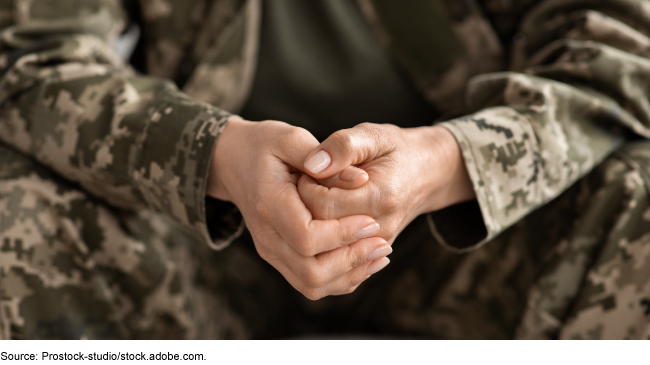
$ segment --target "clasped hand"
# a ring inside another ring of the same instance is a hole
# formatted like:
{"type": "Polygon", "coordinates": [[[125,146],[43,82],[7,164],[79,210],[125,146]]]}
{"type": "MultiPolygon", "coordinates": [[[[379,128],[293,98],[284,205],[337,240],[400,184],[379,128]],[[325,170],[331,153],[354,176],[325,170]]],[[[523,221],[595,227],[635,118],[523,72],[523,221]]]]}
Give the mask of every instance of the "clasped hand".
{"type": "Polygon", "coordinates": [[[278,270],[290,284],[309,299],[316,300],[325,296],[351,293],[367,278],[387,265],[392,243],[397,235],[418,215],[474,198],[474,193],[458,145],[450,132],[443,127],[427,127],[404,129],[392,125],[364,124],[334,133],[321,144],[306,130],[275,121],[249,122],[233,116],[216,144],[206,193],[216,198],[232,202],[240,209],[260,256],[278,270]]]}

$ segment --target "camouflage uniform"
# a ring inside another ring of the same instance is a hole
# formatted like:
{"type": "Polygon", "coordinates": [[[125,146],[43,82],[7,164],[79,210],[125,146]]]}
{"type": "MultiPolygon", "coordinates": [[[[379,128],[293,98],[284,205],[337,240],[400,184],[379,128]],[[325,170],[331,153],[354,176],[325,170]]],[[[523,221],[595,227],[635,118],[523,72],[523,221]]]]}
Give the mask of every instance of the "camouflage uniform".
{"type": "Polygon", "coordinates": [[[386,0],[358,0],[365,17],[427,99],[445,115],[462,116],[443,123],[459,140],[478,200],[418,218],[396,239],[392,265],[372,278],[351,295],[310,302],[291,289],[279,274],[257,256],[248,235],[221,252],[242,231],[243,223],[232,205],[221,203],[211,207],[210,232],[206,223],[205,183],[212,150],[231,113],[238,113],[246,99],[254,76],[260,21],[260,0],[142,0],[134,17],[144,33],[147,77],[136,74],[110,47],[130,19],[118,0],[17,0],[0,2],[0,209],[0,337],[5,338],[240,338],[350,332],[445,338],[650,338],[650,144],[639,139],[650,137],[650,110],[646,80],[650,72],[650,0],[436,0],[400,3],[386,0]],[[165,78],[183,85],[181,91],[165,78]]]}

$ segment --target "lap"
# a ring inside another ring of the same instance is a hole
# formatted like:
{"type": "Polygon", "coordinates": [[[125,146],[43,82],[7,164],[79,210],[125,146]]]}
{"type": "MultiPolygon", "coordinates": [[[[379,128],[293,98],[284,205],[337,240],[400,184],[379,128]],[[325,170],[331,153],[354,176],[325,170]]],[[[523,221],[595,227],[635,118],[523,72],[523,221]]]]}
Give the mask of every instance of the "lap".
{"type": "Polygon", "coordinates": [[[56,338],[63,339],[86,338],[198,338],[249,337],[248,329],[230,309],[222,295],[196,284],[198,263],[197,246],[192,239],[164,217],[151,212],[133,212],[118,210],[93,197],[30,160],[0,145],[0,306],[0,336],[4,338],[56,338]]]}
{"type": "MultiPolygon", "coordinates": [[[[342,299],[324,298],[344,319],[342,323],[357,323],[356,328],[401,336],[454,339],[565,338],[648,338],[650,334],[650,203],[648,196],[650,169],[650,142],[640,142],[625,146],[557,198],[543,206],[478,250],[465,254],[455,254],[440,246],[428,231],[426,221],[420,216],[395,241],[390,265],[369,279],[354,293],[342,299]]],[[[332,309],[321,305],[323,312],[332,309]]]]}
{"type": "Polygon", "coordinates": [[[536,285],[531,289],[529,304],[518,333],[519,338],[610,339],[650,339],[650,201],[649,197],[650,181],[650,142],[645,141],[627,145],[619,150],[586,179],[594,186],[582,213],[565,239],[558,247],[554,255],[541,273],[536,285]]]}
{"type": "Polygon", "coordinates": [[[557,198],[513,226],[480,249],[467,254],[456,254],[440,246],[430,234],[425,217],[419,217],[396,239],[390,265],[367,280],[354,294],[311,302],[290,287],[275,270],[256,254],[251,237],[246,234],[223,251],[215,252],[193,241],[170,221],[154,213],[117,210],[20,155],[0,147],[0,306],[0,334],[5,338],[227,338],[289,337],[318,334],[367,334],[406,337],[452,338],[647,338],[650,325],[650,207],[646,181],[650,171],[650,142],[627,146],[557,198]]]}

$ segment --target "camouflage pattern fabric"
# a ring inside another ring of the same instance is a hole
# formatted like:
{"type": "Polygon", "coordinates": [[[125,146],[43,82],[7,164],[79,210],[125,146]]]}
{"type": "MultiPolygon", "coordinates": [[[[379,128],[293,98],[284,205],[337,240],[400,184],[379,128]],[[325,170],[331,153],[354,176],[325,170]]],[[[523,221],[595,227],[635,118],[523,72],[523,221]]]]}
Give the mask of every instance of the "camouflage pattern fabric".
{"type": "Polygon", "coordinates": [[[0,325],[2,338],[266,338],[352,334],[370,334],[396,338],[487,339],[530,338],[650,338],[650,239],[650,199],[648,193],[650,166],[650,143],[645,142],[627,146],[559,197],[517,223],[480,250],[461,255],[444,248],[430,234],[426,219],[420,216],[395,240],[392,264],[349,295],[312,302],[301,296],[269,265],[256,254],[250,235],[245,235],[228,248],[218,252],[200,244],[164,215],[115,209],[17,153],[6,152],[1,171],[0,205],[4,207],[0,217],[0,325]],[[577,219],[557,219],[558,212],[577,219]]]}
{"type": "MultiPolygon", "coordinates": [[[[4,30],[3,35],[14,43],[30,42],[36,52],[14,59],[15,52],[5,54],[6,71],[0,82],[1,117],[0,140],[18,151],[37,160],[63,177],[81,185],[85,190],[117,207],[136,209],[145,207],[164,212],[207,242],[211,242],[204,219],[205,183],[213,147],[230,114],[205,103],[189,98],[168,81],[136,75],[117,58],[110,47],[95,35],[50,36],[45,41],[15,40],[24,38],[23,33],[47,34],[50,29],[30,29],[17,25],[4,30]]],[[[95,12],[101,16],[110,10],[110,6],[97,1],[95,12]]],[[[232,231],[224,237],[216,237],[215,245],[223,245],[221,238],[227,240],[232,231]]],[[[39,9],[38,4],[32,4],[33,9],[39,9]]],[[[3,46],[12,47],[8,40],[3,46]]]]}
{"type": "Polygon", "coordinates": [[[591,186],[587,192],[581,192],[583,212],[575,222],[569,234],[561,239],[530,292],[527,307],[517,332],[517,338],[534,339],[554,338],[571,339],[650,339],[650,206],[650,174],[650,154],[648,141],[625,146],[609,159],[588,179],[587,184],[597,180],[602,186],[591,186]]]}
{"type": "MultiPolygon", "coordinates": [[[[0,147],[2,162],[0,166],[0,329],[0,338],[31,339],[100,339],[246,338],[248,330],[228,308],[214,288],[208,290],[195,283],[197,267],[210,267],[197,262],[208,246],[200,244],[166,216],[146,211],[136,212],[118,209],[96,198],[29,159],[4,147],[0,147]]],[[[236,257],[231,257],[232,265],[237,263],[236,257]]]]}
{"type": "Polygon", "coordinates": [[[634,1],[598,2],[603,11],[629,13],[630,23],[644,25],[634,30],[617,19],[596,11],[583,9],[585,1],[542,3],[524,18],[520,35],[527,40],[520,50],[519,59],[526,59],[524,73],[507,72],[482,75],[470,80],[466,97],[468,108],[478,112],[442,124],[453,132],[460,144],[475,188],[488,234],[478,247],[533,210],[556,197],[600,162],[629,137],[630,131],[646,138],[650,136],[650,110],[647,93],[643,91],[644,76],[650,71],[650,60],[640,56],[650,39],[640,31],[650,31],[650,13],[644,11],[650,3],[634,1]],[[539,42],[538,29],[555,29],[546,32],[546,43],[539,42]]]}
{"type": "Polygon", "coordinates": [[[168,338],[260,337],[309,331],[292,321],[277,322],[296,308],[316,319],[328,312],[358,324],[335,328],[449,338],[648,338],[649,276],[647,239],[648,144],[629,141],[650,137],[650,107],[646,85],[650,67],[650,0],[421,1],[399,6],[387,0],[359,0],[363,14],[426,98],[444,114],[465,115],[443,123],[458,139],[478,197],[475,208],[453,207],[414,222],[395,243],[396,252],[411,252],[398,276],[396,263],[349,296],[310,303],[287,293],[286,286],[244,243],[218,253],[239,234],[243,223],[228,209],[218,211],[207,229],[204,189],[213,148],[231,113],[236,113],[247,97],[255,66],[260,0],[141,0],[141,16],[130,20],[118,0],[17,0],[0,2],[0,293],[0,327],[3,338],[168,338]],[[163,78],[138,75],[112,51],[112,43],[131,20],[142,26],[148,74],[180,81],[185,93],[163,78]],[[256,295],[265,303],[275,303],[262,312],[256,295]],[[240,273],[242,266],[259,268],[240,273]],[[263,288],[242,292],[241,287],[263,288]],[[472,251],[462,256],[451,251],[472,251]]]}

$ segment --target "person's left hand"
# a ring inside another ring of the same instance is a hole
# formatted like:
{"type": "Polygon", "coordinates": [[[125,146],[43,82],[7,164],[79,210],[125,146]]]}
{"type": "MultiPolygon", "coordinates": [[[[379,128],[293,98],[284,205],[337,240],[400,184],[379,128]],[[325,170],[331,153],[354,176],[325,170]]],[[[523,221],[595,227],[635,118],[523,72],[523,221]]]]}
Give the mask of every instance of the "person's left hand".
{"type": "Polygon", "coordinates": [[[376,234],[391,244],[396,236],[414,219],[421,214],[441,209],[450,205],[473,199],[475,194],[464,163],[460,149],[454,137],[446,128],[438,126],[403,129],[395,126],[364,123],[352,128],[335,132],[305,158],[305,170],[311,177],[304,175],[298,180],[298,191],[302,200],[315,219],[336,219],[352,215],[367,215],[373,217],[382,229],[376,234]],[[351,165],[357,166],[368,173],[369,181],[359,188],[349,189],[341,180],[339,174],[351,165]]]}

